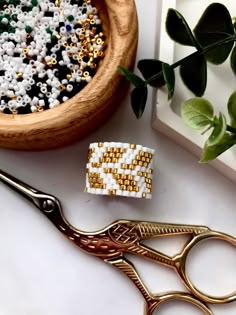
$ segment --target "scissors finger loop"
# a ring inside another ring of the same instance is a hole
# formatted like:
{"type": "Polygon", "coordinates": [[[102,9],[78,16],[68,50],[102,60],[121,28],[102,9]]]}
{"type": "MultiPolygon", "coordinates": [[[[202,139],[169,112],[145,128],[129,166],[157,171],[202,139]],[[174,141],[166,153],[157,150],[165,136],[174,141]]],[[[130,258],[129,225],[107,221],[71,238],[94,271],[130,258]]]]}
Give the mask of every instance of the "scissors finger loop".
{"type": "Polygon", "coordinates": [[[186,271],[186,262],[189,254],[192,248],[202,241],[209,239],[219,239],[227,242],[235,246],[236,246],[236,239],[233,237],[226,234],[214,231],[210,231],[196,236],[186,246],[180,256],[176,256],[176,267],[179,274],[184,283],[193,294],[198,298],[206,303],[223,304],[231,302],[236,300],[236,292],[233,292],[227,295],[223,296],[217,296],[209,295],[205,293],[200,290],[193,284],[186,271]]]}

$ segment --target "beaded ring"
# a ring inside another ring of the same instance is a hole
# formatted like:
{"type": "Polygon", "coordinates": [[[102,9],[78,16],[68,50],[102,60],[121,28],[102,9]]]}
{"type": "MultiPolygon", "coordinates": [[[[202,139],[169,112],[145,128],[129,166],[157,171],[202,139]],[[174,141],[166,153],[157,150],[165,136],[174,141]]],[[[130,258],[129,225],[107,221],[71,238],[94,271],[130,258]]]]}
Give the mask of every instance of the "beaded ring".
{"type": "Polygon", "coordinates": [[[23,114],[42,111],[56,106],[74,96],[90,81],[96,70],[99,60],[103,57],[104,37],[99,16],[96,7],[92,6],[91,0],[0,0],[0,112],[8,114],[23,114]]]}
{"type": "Polygon", "coordinates": [[[106,142],[102,143],[93,143],[89,145],[88,158],[86,166],[86,186],[85,191],[89,193],[105,195],[116,195],[129,197],[144,198],[150,199],[152,190],[153,159],[155,151],[152,149],[139,145],[115,142],[106,142]]]}

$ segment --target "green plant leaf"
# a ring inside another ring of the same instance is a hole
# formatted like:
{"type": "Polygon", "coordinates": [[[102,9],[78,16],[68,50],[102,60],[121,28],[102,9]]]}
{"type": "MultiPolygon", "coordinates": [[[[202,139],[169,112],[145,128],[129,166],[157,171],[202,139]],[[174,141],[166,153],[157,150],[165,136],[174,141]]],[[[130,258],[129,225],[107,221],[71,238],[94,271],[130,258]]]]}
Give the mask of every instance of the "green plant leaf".
{"type": "Polygon", "coordinates": [[[228,112],[231,119],[231,126],[235,128],[236,128],[236,91],[234,91],[231,95],[228,101],[227,108],[228,106],[228,112]]]}
{"type": "MultiPolygon", "coordinates": [[[[195,28],[194,33],[196,38],[203,48],[213,44],[230,36],[234,35],[234,28],[230,14],[227,8],[223,4],[217,3],[213,3],[207,7],[195,28]]],[[[220,64],[224,62],[228,57],[233,46],[233,41],[213,49],[205,53],[205,55],[208,61],[214,64],[220,64]]]]}
{"type": "Polygon", "coordinates": [[[180,74],[182,79],[184,83],[188,88],[191,91],[197,96],[202,96],[204,93],[206,88],[207,80],[207,63],[205,57],[202,55],[193,55],[193,56],[185,61],[180,67],[180,74]]]}
{"type": "Polygon", "coordinates": [[[235,77],[236,75],[236,45],[235,45],[232,51],[230,59],[231,68],[234,73],[235,77]]]}
{"type": "Polygon", "coordinates": [[[214,159],[224,152],[231,148],[232,146],[236,144],[236,137],[227,133],[225,133],[225,134],[219,143],[218,143],[214,145],[210,145],[210,146],[206,143],[204,148],[202,156],[200,162],[205,163],[206,163],[209,161],[214,159]]]}
{"type": "Polygon", "coordinates": [[[132,72],[120,66],[119,65],[118,69],[133,85],[137,87],[141,86],[145,86],[146,84],[144,80],[132,72]]]}
{"type": "Polygon", "coordinates": [[[148,92],[148,90],[146,86],[139,86],[141,87],[136,87],[131,93],[131,103],[133,111],[135,114],[137,119],[140,119],[144,111],[146,104],[148,92]]]}
{"type": "Polygon", "coordinates": [[[162,70],[162,66],[163,62],[158,60],[152,59],[143,59],[138,62],[138,66],[137,66],[140,71],[145,79],[148,80],[155,75],[159,73],[160,73],[160,77],[148,82],[148,84],[154,87],[160,87],[164,85],[165,85],[164,76],[163,78],[162,70]]]}
{"type": "Polygon", "coordinates": [[[167,85],[168,93],[168,99],[171,99],[174,93],[175,83],[175,74],[173,69],[169,64],[165,63],[163,63],[162,66],[162,68],[164,79],[167,85]]]}
{"type": "Polygon", "coordinates": [[[223,113],[219,113],[219,118],[215,117],[214,120],[214,127],[212,132],[210,136],[207,141],[207,146],[210,146],[215,145],[218,143],[220,143],[226,132],[227,126],[226,119],[223,113]]]}
{"type": "Polygon", "coordinates": [[[188,100],[181,104],[181,115],[184,121],[190,128],[195,129],[202,129],[208,126],[212,126],[213,115],[214,113],[212,104],[207,100],[203,98],[193,98],[188,100]]]}
{"type": "Polygon", "coordinates": [[[197,46],[198,48],[198,44],[191,30],[183,16],[176,10],[174,9],[169,9],[167,14],[166,23],[166,30],[171,39],[181,44],[191,46],[197,46]]]}

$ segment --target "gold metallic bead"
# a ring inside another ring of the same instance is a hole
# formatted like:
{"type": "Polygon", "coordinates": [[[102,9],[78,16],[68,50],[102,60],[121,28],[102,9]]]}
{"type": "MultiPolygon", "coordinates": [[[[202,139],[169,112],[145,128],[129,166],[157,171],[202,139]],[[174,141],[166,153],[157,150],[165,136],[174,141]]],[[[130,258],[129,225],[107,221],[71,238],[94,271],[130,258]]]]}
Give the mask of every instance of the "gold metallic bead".
{"type": "Polygon", "coordinates": [[[103,51],[99,51],[98,54],[99,57],[103,57],[104,56],[104,52],[103,51]]]}
{"type": "Polygon", "coordinates": [[[116,190],[114,189],[112,190],[110,190],[108,191],[109,195],[116,195],[116,190]]]}
{"type": "Polygon", "coordinates": [[[37,106],[37,111],[40,112],[44,111],[44,108],[41,106],[37,106]]]}
{"type": "Polygon", "coordinates": [[[101,44],[103,42],[101,38],[98,38],[96,41],[97,44],[101,44]]]}
{"type": "Polygon", "coordinates": [[[136,145],[134,144],[130,144],[130,149],[136,149],[136,145]]]}
{"type": "Polygon", "coordinates": [[[60,85],[59,88],[60,91],[62,91],[66,89],[67,88],[63,85],[60,85]]]}
{"type": "Polygon", "coordinates": [[[142,198],[146,198],[146,193],[142,193],[142,198]]]}

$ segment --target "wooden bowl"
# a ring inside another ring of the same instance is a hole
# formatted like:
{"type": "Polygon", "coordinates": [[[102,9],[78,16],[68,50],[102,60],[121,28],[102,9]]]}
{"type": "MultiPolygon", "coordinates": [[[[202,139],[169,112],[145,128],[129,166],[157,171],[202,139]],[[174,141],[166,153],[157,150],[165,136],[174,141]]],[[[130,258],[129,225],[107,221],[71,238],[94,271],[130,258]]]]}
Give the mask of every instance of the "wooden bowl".
{"type": "Polygon", "coordinates": [[[0,147],[22,150],[44,150],[51,149],[63,146],[73,142],[87,135],[105,121],[120,103],[121,97],[125,93],[127,84],[124,78],[116,68],[120,65],[127,68],[132,68],[135,58],[137,45],[138,31],[138,26],[136,10],[134,0],[93,0],[94,5],[98,8],[107,42],[104,59],[100,63],[97,72],[89,84],[76,95],[69,100],[55,108],[35,113],[17,115],[0,113],[0,147]]]}

